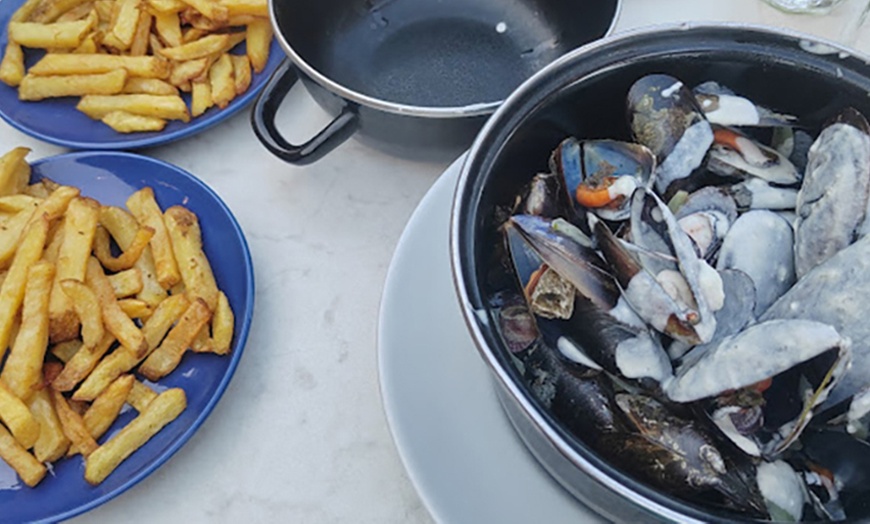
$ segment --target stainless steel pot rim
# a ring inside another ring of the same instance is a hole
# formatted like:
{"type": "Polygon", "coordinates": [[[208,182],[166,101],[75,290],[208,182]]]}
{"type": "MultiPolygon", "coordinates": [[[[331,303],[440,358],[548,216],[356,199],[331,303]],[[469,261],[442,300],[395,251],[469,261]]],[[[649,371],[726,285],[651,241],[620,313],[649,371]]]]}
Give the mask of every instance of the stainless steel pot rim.
{"type": "MultiPolygon", "coordinates": [[[[296,66],[307,76],[326,89],[349,101],[381,111],[415,117],[442,118],[471,117],[490,114],[504,102],[504,100],[472,104],[456,107],[441,107],[419,106],[396,103],[369,96],[354,90],[334,81],[320,72],[305,61],[290,45],[279,29],[274,12],[274,3],[278,0],[268,0],[270,17],[274,33],[285,53],[296,66]]],[[[622,0],[616,0],[616,9],[610,25],[607,29],[603,38],[608,37],[613,31],[618,21],[622,11],[622,0]]]]}
{"type": "MultiPolygon", "coordinates": [[[[800,45],[805,42],[821,45],[819,52],[837,54],[841,57],[854,56],[870,65],[870,57],[836,42],[797,31],[765,25],[733,22],[683,22],[656,25],[625,31],[593,42],[565,54],[541,69],[515,89],[483,126],[469,150],[458,177],[450,220],[450,258],[455,290],[465,321],[476,347],[498,382],[515,401],[530,422],[553,446],[565,458],[586,474],[622,497],[666,519],[676,522],[703,523],[633,490],[607,474],[581,454],[549,422],[499,363],[493,348],[488,345],[482,326],[488,323],[487,312],[474,308],[464,285],[460,253],[459,228],[461,221],[461,210],[467,206],[465,200],[471,196],[462,190],[470,185],[474,176],[470,166],[485,153],[487,138],[503,128],[505,118],[515,112],[525,95],[540,88],[554,72],[567,68],[587,54],[625,40],[631,40],[648,35],[678,31],[717,29],[747,30],[792,38],[800,45]]],[[[556,93],[564,84],[548,86],[547,96],[556,93]]]]}

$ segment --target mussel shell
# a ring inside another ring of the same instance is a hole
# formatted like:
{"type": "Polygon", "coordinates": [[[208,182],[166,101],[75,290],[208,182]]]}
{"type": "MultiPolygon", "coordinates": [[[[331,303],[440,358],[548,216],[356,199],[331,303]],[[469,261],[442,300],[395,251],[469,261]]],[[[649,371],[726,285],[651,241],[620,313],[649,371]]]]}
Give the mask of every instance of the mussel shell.
{"type": "Polygon", "coordinates": [[[628,118],[634,140],[648,147],[656,157],[658,164],[655,183],[657,189],[664,194],[673,182],[687,177],[701,165],[713,140],[713,133],[710,125],[704,117],[691,90],[679,80],[671,76],[662,74],[651,74],[640,78],[630,88],[627,99],[628,118]]]}
{"type": "Polygon", "coordinates": [[[793,248],[794,236],[791,224],[774,212],[763,210],[755,210],[742,214],[734,223],[722,243],[716,267],[720,269],[737,269],[749,276],[754,284],[756,293],[756,305],[755,314],[759,316],[782,295],[791,288],[796,279],[793,248]]]}
{"type": "Polygon", "coordinates": [[[582,216],[587,212],[591,212],[603,219],[615,221],[627,218],[631,191],[636,187],[649,187],[655,167],[655,157],[651,151],[643,145],[613,140],[589,140],[579,141],[574,138],[567,138],[553,152],[550,159],[551,170],[559,177],[564,188],[563,192],[571,203],[577,216],[582,216]],[[577,193],[579,185],[594,185],[609,177],[630,177],[628,195],[617,196],[612,203],[606,206],[594,208],[587,208],[578,202],[577,193]]]}
{"type": "Polygon", "coordinates": [[[754,126],[775,127],[792,125],[798,118],[790,115],[779,114],[769,109],[757,105],[749,99],[739,95],[730,89],[714,81],[709,81],[698,85],[693,90],[698,104],[708,121],[716,124],[734,126],[754,126]]]}
{"type": "Polygon", "coordinates": [[[609,309],[615,305],[619,295],[618,289],[605,263],[593,249],[583,245],[571,236],[554,226],[554,221],[530,215],[517,215],[512,217],[505,226],[508,241],[520,281],[524,287],[532,272],[541,266],[533,261],[544,263],[577,288],[579,293],[601,307],[609,309]]]}
{"type": "Polygon", "coordinates": [[[870,126],[862,115],[854,110],[845,110],[834,122],[823,130],[810,149],[808,163],[803,184],[798,194],[795,248],[797,277],[801,278],[811,269],[826,260],[867,232],[867,208],[870,201],[870,135],[866,130],[870,126]]]}
{"type": "Polygon", "coordinates": [[[760,320],[799,318],[814,320],[831,325],[843,336],[852,341],[852,366],[832,392],[825,403],[825,408],[834,406],[852,397],[870,382],[870,322],[867,322],[866,309],[867,298],[870,294],[870,238],[864,237],[835,255],[815,268],[802,278],[763,314],[760,320]]]}
{"type": "Polygon", "coordinates": [[[801,178],[797,169],[785,155],[735,130],[717,127],[715,132],[717,137],[721,131],[738,136],[737,140],[740,144],[740,149],[735,149],[728,145],[723,145],[717,142],[713,144],[708,153],[706,167],[710,171],[721,176],[741,178],[753,177],[760,178],[774,184],[788,185],[798,183],[801,178]]]}

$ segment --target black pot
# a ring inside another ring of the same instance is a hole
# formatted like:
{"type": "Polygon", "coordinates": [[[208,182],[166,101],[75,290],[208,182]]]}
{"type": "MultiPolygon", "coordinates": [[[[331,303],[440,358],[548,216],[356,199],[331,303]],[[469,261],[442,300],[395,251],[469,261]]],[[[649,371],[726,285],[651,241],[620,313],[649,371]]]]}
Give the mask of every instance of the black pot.
{"type": "MultiPolygon", "coordinates": [[[[852,106],[870,116],[870,67],[866,58],[807,36],[758,27],[725,24],[705,25],[685,24],[629,33],[595,42],[556,61],[519,87],[497,110],[474,141],[459,178],[452,216],[450,249],[455,284],[465,319],[481,356],[491,368],[501,402],[519,435],[538,460],[569,492],[606,517],[623,522],[675,521],[686,522],[723,522],[742,521],[739,515],[693,505],[642,483],[608,463],[551,414],[522,379],[497,328],[499,321],[488,306],[503,283],[492,283],[489,264],[490,254],[501,239],[494,217],[496,207],[510,204],[535,173],[548,171],[548,156],[565,137],[631,139],[625,116],[625,96],[634,81],[647,73],[662,72],[675,76],[690,86],[712,78],[770,108],[799,116],[802,122],[814,128],[846,106],[852,106]]],[[[870,520],[870,503],[860,502],[849,517],[861,521],[870,520]]]]}
{"type": "Polygon", "coordinates": [[[484,121],[517,85],[549,62],[568,51],[607,34],[615,23],[621,0],[391,0],[270,0],[271,20],[277,36],[289,59],[277,70],[258,99],[251,119],[255,132],[268,150],[289,163],[306,164],[316,161],[355,133],[366,143],[395,154],[417,158],[446,158],[466,149],[484,121]],[[283,98],[299,78],[317,102],[335,119],[306,144],[294,145],[284,140],[273,121],[283,98]]]}

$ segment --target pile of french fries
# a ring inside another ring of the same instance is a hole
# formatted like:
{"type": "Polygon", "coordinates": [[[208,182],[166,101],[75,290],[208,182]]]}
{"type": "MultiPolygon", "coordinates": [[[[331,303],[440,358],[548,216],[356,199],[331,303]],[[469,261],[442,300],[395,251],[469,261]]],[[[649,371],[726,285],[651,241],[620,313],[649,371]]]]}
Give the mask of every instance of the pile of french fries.
{"type": "Polygon", "coordinates": [[[253,71],[259,73],[266,67],[272,38],[266,0],[27,0],[12,16],[8,26],[9,39],[0,65],[0,81],[17,88],[20,101],[35,101],[56,97],[81,97],[76,107],[90,117],[103,122],[119,133],[161,131],[169,120],[189,121],[214,106],[223,109],[237,96],[248,90],[253,71]],[[26,71],[24,48],[46,49],[46,55],[26,71]],[[246,54],[231,53],[241,42],[246,42],[246,54]],[[181,92],[190,93],[190,108],[181,96],[181,92]]]}
{"type": "Polygon", "coordinates": [[[173,371],[187,350],[225,355],[230,351],[235,317],[225,294],[219,289],[204,250],[197,215],[179,205],[161,211],[149,186],[130,195],[125,207],[105,206],[80,194],[79,189],[45,180],[31,184],[26,148],[17,148],[0,157],[0,386],[0,458],[7,462],[28,486],[36,486],[46,474],[46,463],[79,454],[85,457],[85,478],[90,484],[99,484],[125,459],[186,409],[186,392],[176,387],[158,393],[136,375],[155,382],[173,371]],[[102,444],[97,442],[115,421],[125,403],[137,410],[139,415],[102,444]]]}

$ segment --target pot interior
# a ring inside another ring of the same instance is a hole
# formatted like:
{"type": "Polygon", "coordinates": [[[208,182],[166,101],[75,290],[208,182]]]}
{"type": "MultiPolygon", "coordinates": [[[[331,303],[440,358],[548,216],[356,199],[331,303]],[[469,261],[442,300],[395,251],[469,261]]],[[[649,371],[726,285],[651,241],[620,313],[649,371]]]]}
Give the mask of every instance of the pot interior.
{"type": "Polygon", "coordinates": [[[531,74],[567,51],[606,35],[617,12],[618,0],[598,0],[579,3],[568,0],[303,0],[274,0],[273,15],[280,34],[300,59],[317,72],[343,87],[369,97],[393,103],[423,107],[456,107],[499,102],[531,74]]]}
{"type": "MultiPolygon", "coordinates": [[[[467,299],[465,314],[478,329],[476,340],[483,356],[494,367],[497,379],[509,388],[532,417],[557,433],[569,460],[597,468],[590,476],[607,476],[629,487],[635,504],[648,507],[659,505],[703,521],[731,521],[740,515],[696,506],[644,485],[601,460],[584,442],[546,409],[521,377],[497,328],[498,320],[489,306],[498,300],[498,293],[517,286],[513,276],[497,268],[492,256],[502,241],[498,228],[503,217],[496,210],[509,205],[536,173],[549,171],[548,160],[553,149],[569,135],[582,139],[606,138],[631,141],[624,100],[631,84],[643,75],[667,72],[690,86],[712,79],[775,111],[796,115],[815,134],[824,121],[851,105],[870,117],[870,68],[864,59],[846,55],[807,52],[803,38],[743,27],[707,26],[644,32],[604,42],[559,62],[513,94],[485,127],[472,148],[457,193],[452,230],[454,266],[460,295],[467,299]],[[487,311],[482,317],[470,311],[487,311]]],[[[870,518],[870,498],[863,496],[849,501],[849,518],[861,520],[870,518]]]]}

